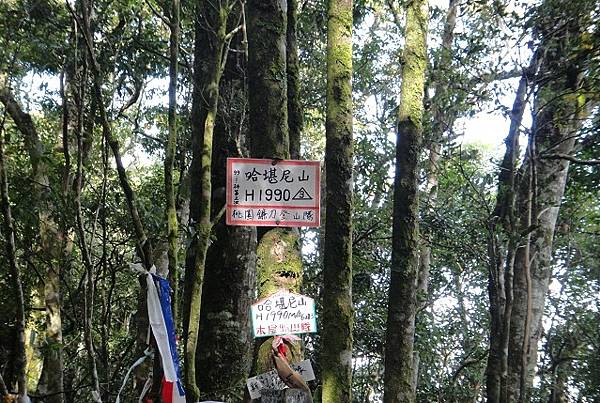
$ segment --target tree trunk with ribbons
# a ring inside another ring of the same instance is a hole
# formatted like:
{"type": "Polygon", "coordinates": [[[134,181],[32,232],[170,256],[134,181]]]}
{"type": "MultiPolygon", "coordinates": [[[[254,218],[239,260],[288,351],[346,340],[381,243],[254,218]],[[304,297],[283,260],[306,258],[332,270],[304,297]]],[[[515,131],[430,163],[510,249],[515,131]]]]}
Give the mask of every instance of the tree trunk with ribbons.
{"type": "MultiPolygon", "coordinates": [[[[288,112],[288,86],[286,38],[287,32],[287,1],[271,0],[249,0],[247,13],[249,92],[249,140],[251,157],[277,160],[290,158],[290,146],[288,112]]],[[[298,231],[284,228],[259,227],[257,237],[258,242],[256,267],[257,275],[258,297],[262,298],[283,289],[293,292],[298,292],[302,281],[302,262],[300,254],[300,240],[298,231]]],[[[272,346],[273,338],[267,340],[257,339],[255,343],[255,353],[252,374],[259,374],[272,369],[272,346]]],[[[301,347],[296,343],[288,349],[288,360],[298,362],[301,358],[301,347]]]]}

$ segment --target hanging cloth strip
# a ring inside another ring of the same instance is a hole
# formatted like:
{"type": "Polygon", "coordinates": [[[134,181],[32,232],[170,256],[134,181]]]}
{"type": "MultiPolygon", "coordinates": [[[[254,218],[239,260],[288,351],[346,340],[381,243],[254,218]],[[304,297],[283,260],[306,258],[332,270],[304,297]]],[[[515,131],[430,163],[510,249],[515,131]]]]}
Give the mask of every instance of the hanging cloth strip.
{"type": "MultiPolygon", "coordinates": [[[[168,358],[163,356],[163,360],[168,359],[174,364],[176,380],[175,381],[180,396],[185,396],[185,392],[181,380],[180,362],[177,351],[176,342],[176,334],[171,305],[171,289],[168,280],[158,276],[152,275],[158,286],[158,289],[162,312],[167,332],[170,352],[170,357],[168,358]]],[[[170,380],[165,377],[166,381],[171,382],[170,380]]],[[[178,401],[175,398],[174,401],[178,401]]]]}
{"type": "MultiPolygon", "coordinates": [[[[170,288],[168,281],[154,274],[155,270],[154,265],[148,272],[139,264],[131,264],[130,266],[133,270],[146,275],[148,318],[161,359],[164,375],[164,384],[168,387],[170,400],[163,399],[164,403],[185,403],[185,393],[182,385],[178,354],[176,348],[175,328],[171,309],[170,288]]],[[[144,353],[145,355],[136,361],[128,371],[115,403],[120,403],[120,395],[125,386],[130,375],[134,368],[141,364],[147,357],[153,355],[149,347],[144,353]]],[[[146,389],[139,398],[142,399],[147,391],[146,389]]],[[[151,385],[151,379],[149,379],[146,385],[151,385]]]]}
{"type": "Polygon", "coordinates": [[[175,330],[172,316],[170,298],[170,289],[168,281],[151,273],[147,273],[147,298],[148,314],[153,333],[161,358],[165,381],[177,384],[177,390],[172,393],[172,400],[164,403],[185,402],[185,393],[180,379],[179,360],[175,343],[175,330]],[[158,288],[156,287],[155,280],[158,284],[158,288]]]}

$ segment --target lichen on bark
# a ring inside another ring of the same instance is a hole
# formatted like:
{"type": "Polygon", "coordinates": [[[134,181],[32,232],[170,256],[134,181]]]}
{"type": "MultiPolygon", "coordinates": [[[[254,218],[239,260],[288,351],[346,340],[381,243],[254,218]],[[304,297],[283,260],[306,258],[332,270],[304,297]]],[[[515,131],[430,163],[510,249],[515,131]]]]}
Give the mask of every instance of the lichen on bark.
{"type": "Polygon", "coordinates": [[[326,286],[323,291],[322,350],[322,398],[324,402],[352,402],[352,335],[353,325],[352,286],[352,208],[353,186],[352,170],[353,165],[352,112],[352,0],[331,0],[328,5],[327,70],[326,156],[326,209],[324,261],[324,282],[326,286]]]}
{"type": "Polygon", "coordinates": [[[282,228],[274,228],[263,235],[260,243],[257,249],[257,282],[259,289],[259,298],[263,298],[272,294],[282,289],[292,292],[299,292],[299,288],[301,283],[302,269],[302,262],[299,250],[299,238],[298,234],[288,229],[282,228]]]}
{"type": "Polygon", "coordinates": [[[428,0],[416,0],[407,5],[403,72],[401,88],[401,102],[399,108],[396,147],[396,169],[394,187],[394,196],[391,274],[385,348],[384,403],[406,402],[411,403],[415,402],[414,373],[417,369],[413,357],[416,307],[416,286],[418,271],[418,241],[419,237],[418,216],[418,162],[421,149],[422,135],[423,101],[427,52],[428,0]]]}

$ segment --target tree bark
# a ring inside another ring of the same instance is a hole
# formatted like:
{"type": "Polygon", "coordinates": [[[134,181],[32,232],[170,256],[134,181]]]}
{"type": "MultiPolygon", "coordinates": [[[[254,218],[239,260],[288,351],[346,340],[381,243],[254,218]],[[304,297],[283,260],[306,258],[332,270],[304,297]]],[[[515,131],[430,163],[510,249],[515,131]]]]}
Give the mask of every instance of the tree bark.
{"type": "Polygon", "coordinates": [[[23,134],[32,169],[32,178],[35,195],[43,260],[47,268],[45,273],[44,296],[46,311],[46,335],[48,347],[48,352],[45,358],[44,370],[47,375],[47,391],[51,396],[46,400],[50,403],[63,403],[63,348],[60,291],[60,270],[63,253],[63,245],[65,237],[53,217],[53,206],[51,200],[51,192],[47,166],[43,158],[44,148],[32,119],[30,115],[24,112],[7,87],[0,86],[0,100],[5,106],[18,129],[23,134]]]}
{"type": "Polygon", "coordinates": [[[168,139],[165,152],[164,171],[166,206],[168,257],[168,274],[173,294],[172,299],[173,319],[174,323],[178,323],[178,283],[179,279],[178,274],[179,234],[174,179],[173,175],[178,133],[177,132],[177,88],[179,44],[180,0],[171,0],[171,13],[169,23],[170,34],[169,51],[169,86],[168,93],[169,97],[168,116],[168,139]]]}
{"type": "Polygon", "coordinates": [[[509,132],[505,141],[506,149],[499,173],[498,182],[498,193],[494,210],[488,224],[489,231],[488,238],[489,272],[488,292],[490,304],[490,349],[487,362],[486,375],[487,396],[488,402],[500,402],[506,392],[505,384],[507,375],[508,345],[508,329],[512,307],[512,287],[514,251],[506,257],[508,249],[514,249],[517,235],[515,211],[516,206],[517,166],[520,127],[527,102],[529,89],[537,70],[537,54],[534,54],[528,68],[522,74],[511,112],[511,122],[509,132]]]}
{"type": "Polygon", "coordinates": [[[196,172],[199,165],[200,181],[193,182],[192,199],[194,199],[194,214],[197,219],[195,226],[194,267],[189,285],[189,291],[185,293],[188,299],[183,303],[187,304],[185,322],[185,381],[188,401],[194,402],[200,399],[200,391],[197,385],[196,360],[197,345],[200,326],[200,319],[206,259],[211,234],[215,219],[211,218],[212,168],[213,135],[217,114],[220,81],[226,61],[231,39],[237,30],[227,33],[227,22],[233,5],[228,2],[220,3],[216,9],[211,1],[203,1],[198,4],[197,13],[196,31],[199,35],[196,40],[208,39],[207,44],[196,43],[195,67],[200,69],[194,72],[194,103],[203,103],[194,107],[196,111],[206,111],[199,115],[205,119],[200,122],[192,122],[203,126],[202,139],[195,139],[196,144],[201,144],[200,154],[194,153],[196,172]],[[201,55],[205,56],[205,60],[197,60],[201,55]],[[207,46],[205,54],[202,46],[207,46]]]}
{"type": "MultiPolygon", "coordinates": [[[[202,324],[199,335],[197,366],[199,388],[207,399],[223,401],[234,401],[244,394],[252,360],[252,340],[249,311],[254,298],[256,272],[256,226],[227,226],[222,218],[214,227],[214,239],[207,253],[205,279],[200,320],[202,324]]],[[[231,52],[221,82],[221,97],[215,130],[212,164],[212,192],[213,214],[225,204],[226,168],[226,158],[248,156],[245,145],[248,126],[247,121],[247,92],[245,86],[246,60],[243,54],[231,52]]],[[[236,37],[234,46],[241,44],[241,38],[236,37]]]]}
{"type": "MultiPolygon", "coordinates": [[[[287,0],[250,0],[248,4],[249,86],[249,104],[250,116],[249,143],[252,157],[272,159],[288,159],[290,155],[290,145],[288,115],[288,98],[287,89],[288,77],[286,67],[287,53],[286,44],[287,22],[287,0]]],[[[257,232],[258,243],[257,250],[257,275],[258,297],[263,298],[281,289],[298,293],[302,280],[302,260],[300,254],[300,241],[298,231],[284,228],[260,227],[257,232]]],[[[272,369],[271,357],[272,353],[271,342],[273,338],[255,340],[255,356],[251,373],[261,373],[272,369]]],[[[301,349],[299,345],[294,345],[288,357],[294,361],[301,359],[301,349]]]]}
{"type": "Polygon", "coordinates": [[[300,156],[301,133],[303,128],[303,115],[300,97],[300,78],[297,35],[297,22],[298,0],[287,0],[287,14],[286,47],[287,89],[287,100],[288,122],[290,149],[290,158],[299,160],[300,156]]]}
{"type": "Polygon", "coordinates": [[[389,295],[385,350],[384,395],[384,402],[414,402],[413,381],[414,364],[413,356],[416,304],[416,291],[418,268],[418,242],[419,238],[418,213],[418,161],[421,150],[425,71],[427,63],[427,49],[426,38],[428,27],[428,5],[427,0],[414,1],[408,6],[406,16],[406,37],[401,94],[401,103],[399,109],[396,148],[396,168],[394,190],[391,278],[389,295]]]}
{"type": "MultiPolygon", "coordinates": [[[[0,126],[0,186],[2,213],[4,220],[3,229],[6,247],[6,254],[8,261],[9,269],[16,299],[16,309],[15,326],[17,338],[15,357],[15,367],[17,374],[18,397],[24,401],[28,398],[26,370],[27,364],[27,360],[25,348],[25,329],[26,325],[25,306],[25,301],[20,273],[20,269],[17,261],[15,243],[15,233],[9,196],[8,174],[7,176],[4,148],[4,138],[3,127],[0,126]]],[[[8,394],[6,386],[2,380],[3,387],[0,391],[0,396],[4,396],[8,394]]]]}
{"type": "Polygon", "coordinates": [[[322,325],[322,395],[324,401],[351,403],[352,399],[352,364],[353,320],[354,314],[352,300],[352,208],[353,186],[352,89],[352,0],[330,0],[328,6],[327,77],[326,147],[325,160],[327,173],[326,178],[326,215],[324,263],[323,316],[322,325]]]}

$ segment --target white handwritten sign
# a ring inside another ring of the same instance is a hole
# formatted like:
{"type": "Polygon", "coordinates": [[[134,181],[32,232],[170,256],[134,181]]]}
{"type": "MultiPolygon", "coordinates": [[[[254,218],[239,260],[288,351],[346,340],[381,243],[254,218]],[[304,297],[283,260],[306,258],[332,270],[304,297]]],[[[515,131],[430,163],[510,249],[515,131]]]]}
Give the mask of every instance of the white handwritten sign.
{"type": "MultiPolygon", "coordinates": [[[[261,390],[267,389],[282,390],[287,387],[277,374],[276,370],[272,370],[272,371],[247,379],[247,386],[252,400],[261,397],[261,390]]],[[[299,373],[305,381],[310,381],[315,379],[314,372],[309,359],[300,362],[291,364],[292,369],[299,373]]]]}
{"type": "Polygon", "coordinates": [[[227,179],[226,194],[227,198],[226,221],[227,225],[283,226],[296,227],[301,226],[318,227],[320,220],[320,161],[279,160],[227,158],[227,179]]]}
{"type": "Polygon", "coordinates": [[[313,299],[300,294],[292,293],[285,291],[278,292],[251,305],[251,312],[254,337],[263,337],[279,335],[306,333],[313,333],[317,331],[315,309],[315,304],[313,299]]]}

